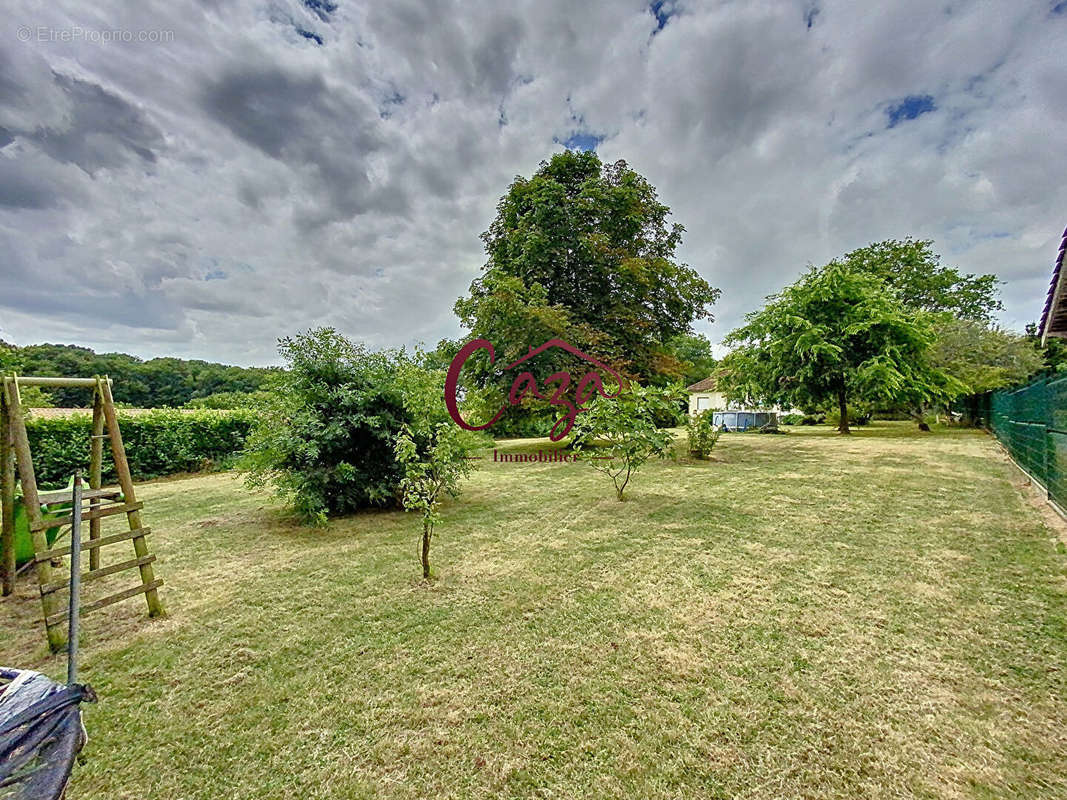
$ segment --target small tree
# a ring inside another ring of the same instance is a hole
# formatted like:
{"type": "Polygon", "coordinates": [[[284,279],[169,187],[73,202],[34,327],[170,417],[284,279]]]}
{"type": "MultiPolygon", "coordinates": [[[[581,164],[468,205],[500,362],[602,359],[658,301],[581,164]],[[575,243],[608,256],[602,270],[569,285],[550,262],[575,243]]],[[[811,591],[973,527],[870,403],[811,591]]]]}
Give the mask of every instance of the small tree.
{"type": "Polygon", "coordinates": [[[714,410],[706,410],[694,414],[688,417],[686,426],[688,441],[688,449],[691,456],[701,459],[707,458],[722,433],[713,423],[714,410]]]}
{"type": "Polygon", "coordinates": [[[440,388],[444,382],[444,373],[423,368],[409,362],[401,369],[400,384],[410,421],[404,425],[396,437],[394,447],[395,458],[404,471],[399,487],[404,510],[420,512],[422,518],[421,559],[424,580],[430,577],[430,543],[440,519],[440,504],[446,495],[453,497],[459,496],[461,479],[469,475],[473,468],[472,455],[484,442],[484,438],[460,428],[448,417],[440,388]]]}
{"type": "Polygon", "coordinates": [[[612,478],[618,501],[624,500],[624,492],[633,475],[652,456],[666,457],[672,450],[673,435],[669,430],[656,427],[656,418],[671,411],[683,392],[679,386],[645,388],[633,384],[616,398],[597,397],[577,418],[573,430],[572,447],[577,451],[589,450],[588,464],[612,478]]]}

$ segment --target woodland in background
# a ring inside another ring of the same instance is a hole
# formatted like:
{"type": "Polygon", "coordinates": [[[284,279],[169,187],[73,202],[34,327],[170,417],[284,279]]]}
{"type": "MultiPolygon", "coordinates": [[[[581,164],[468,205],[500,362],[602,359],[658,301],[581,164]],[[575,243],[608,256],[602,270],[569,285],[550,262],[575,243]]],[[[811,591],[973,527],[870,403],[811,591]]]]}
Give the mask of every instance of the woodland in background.
{"type": "MultiPolygon", "coordinates": [[[[0,341],[0,373],[9,374],[14,371],[22,375],[84,377],[107,375],[113,379],[114,398],[118,404],[136,408],[180,407],[198,399],[222,393],[249,393],[257,391],[277,368],[241,367],[203,361],[167,357],[145,360],[123,353],[96,353],[91,349],[74,345],[40,344],[21,347],[0,341]]],[[[37,405],[81,408],[90,403],[91,395],[82,389],[52,389],[35,398],[37,405]]]]}

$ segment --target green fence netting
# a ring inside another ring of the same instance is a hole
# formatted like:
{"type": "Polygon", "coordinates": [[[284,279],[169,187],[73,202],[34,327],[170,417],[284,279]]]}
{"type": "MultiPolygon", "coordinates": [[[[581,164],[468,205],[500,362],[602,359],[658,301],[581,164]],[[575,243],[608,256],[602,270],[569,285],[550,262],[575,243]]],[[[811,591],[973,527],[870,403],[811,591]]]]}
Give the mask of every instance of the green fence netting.
{"type": "Polygon", "coordinates": [[[1046,488],[1050,499],[1067,509],[1067,376],[1054,375],[1040,378],[1024,386],[967,397],[960,402],[958,410],[974,424],[988,429],[997,437],[1018,464],[1046,488]]]}

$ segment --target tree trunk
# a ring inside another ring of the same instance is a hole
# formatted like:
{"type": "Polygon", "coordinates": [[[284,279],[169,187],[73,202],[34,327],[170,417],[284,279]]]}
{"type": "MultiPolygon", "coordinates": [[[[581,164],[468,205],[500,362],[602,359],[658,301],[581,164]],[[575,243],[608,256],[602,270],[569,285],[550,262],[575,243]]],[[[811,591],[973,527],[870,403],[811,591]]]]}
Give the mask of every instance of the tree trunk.
{"type": "Polygon", "coordinates": [[[838,402],[840,418],[838,429],[840,434],[850,434],[850,430],[848,417],[847,400],[845,387],[842,383],[838,390],[838,402]]]}
{"type": "Polygon", "coordinates": [[[423,532],[421,558],[423,569],[423,575],[424,579],[429,579],[430,575],[430,565],[429,561],[430,543],[432,528],[428,523],[425,522],[423,532]]]}

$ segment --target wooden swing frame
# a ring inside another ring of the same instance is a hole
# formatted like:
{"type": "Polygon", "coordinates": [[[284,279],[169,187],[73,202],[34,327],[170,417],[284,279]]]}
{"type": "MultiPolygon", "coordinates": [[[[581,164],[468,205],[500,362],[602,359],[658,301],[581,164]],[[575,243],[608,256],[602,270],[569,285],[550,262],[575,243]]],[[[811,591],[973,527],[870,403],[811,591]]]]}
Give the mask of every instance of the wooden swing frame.
{"type": "Polygon", "coordinates": [[[14,592],[15,574],[14,518],[16,478],[20,481],[35,554],[34,563],[41,596],[44,621],[50,648],[56,653],[66,645],[64,628],[67,618],[59,592],[70,589],[70,578],[55,580],[52,560],[70,554],[76,542],[60,547],[49,547],[45,528],[72,524],[73,514],[58,518],[42,512],[50,504],[71,500],[69,491],[39,492],[20,398],[19,387],[84,388],[93,391],[92,431],[90,443],[89,489],[81,494],[88,503],[80,518],[89,520],[89,540],[77,542],[79,551],[89,550],[89,571],[81,574],[82,583],[137,567],[142,584],[80,606],[83,615],[139,594],[145,594],[150,618],[165,614],[157,592],[163,581],[155,577],[146,537],[150,530],[142,526],[140,512],[144,504],[136,500],[134,486],[121,436],[109,377],[79,378],[4,376],[0,400],[0,498],[3,521],[0,530],[4,561],[0,566],[0,582],[5,596],[14,592]],[[132,540],[135,558],[102,568],[100,564],[100,547],[132,540]],[[119,486],[111,489],[102,487],[104,439],[108,439],[119,486]],[[101,518],[125,512],[130,529],[122,533],[101,537],[101,518]]]}

